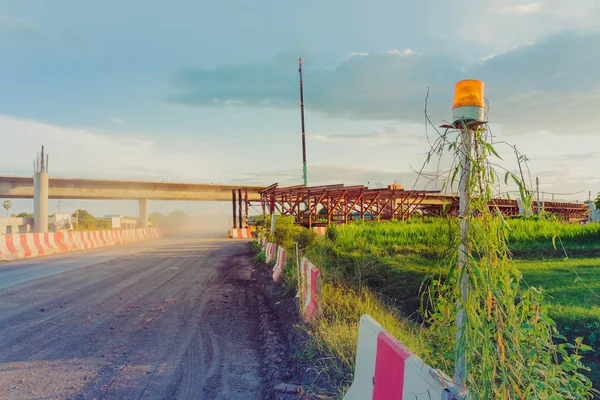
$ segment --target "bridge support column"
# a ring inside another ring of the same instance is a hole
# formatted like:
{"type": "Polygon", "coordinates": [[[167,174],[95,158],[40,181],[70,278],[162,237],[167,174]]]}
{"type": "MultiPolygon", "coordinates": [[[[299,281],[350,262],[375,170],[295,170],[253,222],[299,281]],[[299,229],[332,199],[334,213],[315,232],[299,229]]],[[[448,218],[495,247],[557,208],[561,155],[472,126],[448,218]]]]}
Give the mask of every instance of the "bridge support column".
{"type": "Polygon", "coordinates": [[[148,228],[148,219],[149,215],[148,208],[149,201],[146,197],[146,199],[139,199],[139,220],[140,228],[148,228]]]}
{"type": "Polygon", "coordinates": [[[47,172],[39,172],[34,174],[34,233],[48,233],[48,199],[49,177],[47,172]]]}

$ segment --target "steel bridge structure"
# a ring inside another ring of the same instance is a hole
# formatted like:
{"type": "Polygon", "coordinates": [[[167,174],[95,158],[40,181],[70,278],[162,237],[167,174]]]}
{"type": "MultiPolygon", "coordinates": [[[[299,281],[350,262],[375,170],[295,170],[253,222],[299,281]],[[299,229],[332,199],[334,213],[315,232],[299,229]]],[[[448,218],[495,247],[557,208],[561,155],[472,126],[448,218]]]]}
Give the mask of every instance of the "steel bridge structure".
{"type": "MultiPolygon", "coordinates": [[[[406,220],[414,213],[437,216],[458,214],[458,197],[433,191],[417,190],[406,190],[394,185],[383,188],[374,189],[363,186],[346,186],[342,184],[308,187],[303,186],[279,187],[277,183],[259,191],[263,214],[279,213],[288,216],[294,216],[298,224],[308,227],[325,226],[332,224],[343,224],[356,220],[373,221],[406,220]]],[[[561,215],[565,220],[573,222],[587,220],[588,206],[582,203],[554,202],[544,202],[540,205],[544,211],[561,215]]],[[[490,201],[490,207],[497,208],[504,216],[516,216],[522,214],[517,200],[499,198],[490,201]]],[[[538,210],[538,204],[534,200],[531,212],[535,214],[538,210]]]]}

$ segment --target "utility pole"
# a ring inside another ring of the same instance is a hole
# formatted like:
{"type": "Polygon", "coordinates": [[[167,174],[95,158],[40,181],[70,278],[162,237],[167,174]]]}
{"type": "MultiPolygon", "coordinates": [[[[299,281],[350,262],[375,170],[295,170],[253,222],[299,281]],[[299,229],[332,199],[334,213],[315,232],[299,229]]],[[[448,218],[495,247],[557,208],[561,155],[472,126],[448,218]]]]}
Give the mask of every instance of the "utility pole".
{"type": "Polygon", "coordinates": [[[588,222],[592,222],[593,220],[593,215],[595,208],[594,204],[593,206],[592,204],[591,195],[591,191],[589,191],[588,196],[588,222]]]}
{"type": "Polygon", "coordinates": [[[302,69],[302,60],[303,59],[299,58],[299,66],[300,88],[300,97],[301,117],[302,139],[302,149],[303,171],[303,178],[304,186],[306,187],[308,186],[307,177],[307,172],[306,149],[305,129],[304,108],[303,86],[302,69]]]}
{"type": "Polygon", "coordinates": [[[539,186],[539,177],[536,177],[536,182],[537,200],[537,204],[538,218],[541,219],[541,206],[539,186]]]}

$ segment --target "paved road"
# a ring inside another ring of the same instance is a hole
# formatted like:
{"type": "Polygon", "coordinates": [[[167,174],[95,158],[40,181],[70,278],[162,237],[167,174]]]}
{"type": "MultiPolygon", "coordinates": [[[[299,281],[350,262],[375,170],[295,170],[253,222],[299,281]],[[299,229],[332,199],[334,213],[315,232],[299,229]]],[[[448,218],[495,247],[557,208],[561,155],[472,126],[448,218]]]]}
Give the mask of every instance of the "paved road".
{"type": "Polygon", "coordinates": [[[247,242],[186,237],[174,239],[163,239],[131,245],[0,265],[0,399],[264,399],[260,376],[260,345],[258,341],[258,313],[255,291],[251,278],[252,266],[248,260],[247,242]]]}

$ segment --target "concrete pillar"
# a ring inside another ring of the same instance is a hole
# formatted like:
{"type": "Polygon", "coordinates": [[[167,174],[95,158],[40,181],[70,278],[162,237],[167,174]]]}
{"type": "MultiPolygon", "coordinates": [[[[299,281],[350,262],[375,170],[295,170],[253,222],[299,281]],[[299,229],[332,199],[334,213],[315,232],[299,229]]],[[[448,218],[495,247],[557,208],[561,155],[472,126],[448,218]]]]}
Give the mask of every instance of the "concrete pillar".
{"type": "Polygon", "coordinates": [[[48,196],[49,180],[48,173],[44,172],[34,174],[34,233],[48,233],[48,196]]]}
{"type": "Polygon", "coordinates": [[[148,199],[139,199],[139,218],[140,228],[148,228],[148,218],[149,214],[148,209],[148,203],[149,203],[148,199]]]}

